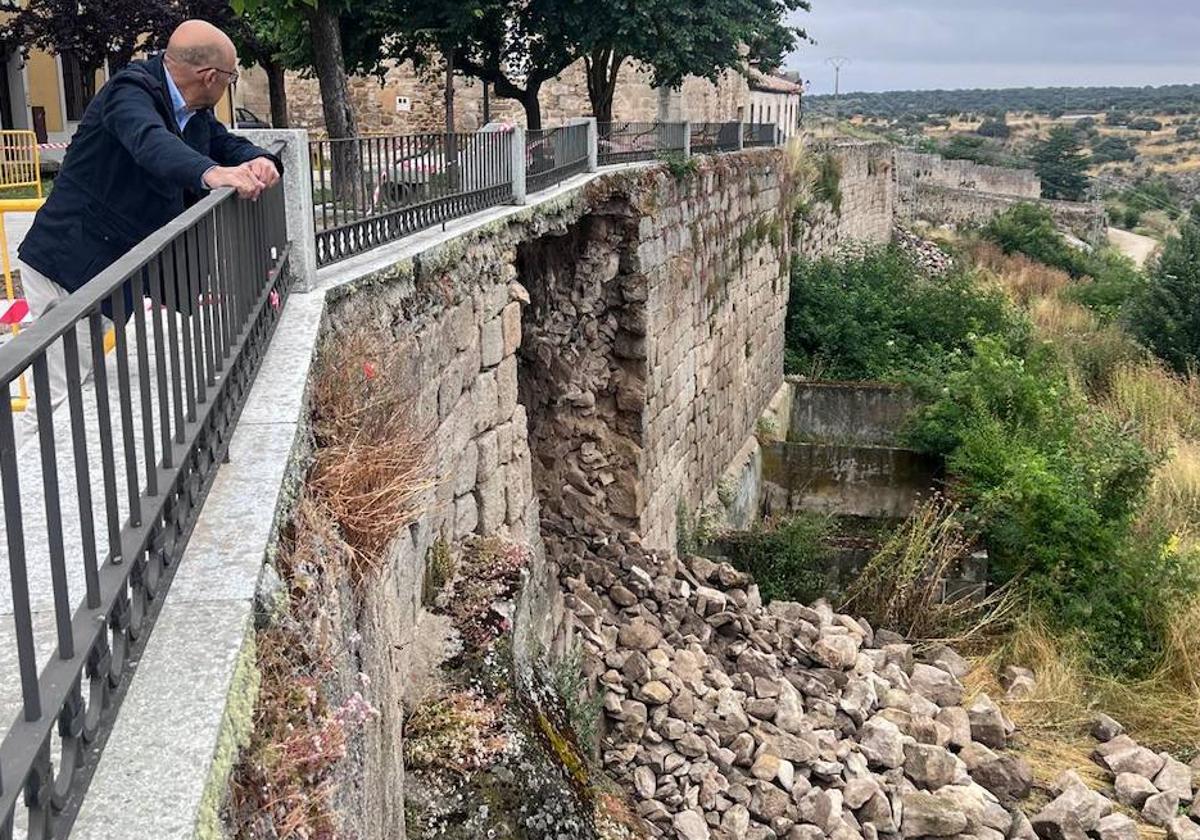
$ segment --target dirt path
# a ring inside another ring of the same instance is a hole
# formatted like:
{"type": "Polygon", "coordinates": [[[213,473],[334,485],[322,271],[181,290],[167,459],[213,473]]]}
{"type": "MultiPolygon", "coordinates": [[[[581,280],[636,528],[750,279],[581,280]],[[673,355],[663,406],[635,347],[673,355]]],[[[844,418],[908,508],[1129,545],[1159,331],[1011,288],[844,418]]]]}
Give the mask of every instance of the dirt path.
{"type": "Polygon", "coordinates": [[[1110,243],[1124,254],[1132,259],[1139,267],[1143,266],[1159,245],[1158,241],[1152,238],[1109,226],[1107,232],[1110,243]]]}

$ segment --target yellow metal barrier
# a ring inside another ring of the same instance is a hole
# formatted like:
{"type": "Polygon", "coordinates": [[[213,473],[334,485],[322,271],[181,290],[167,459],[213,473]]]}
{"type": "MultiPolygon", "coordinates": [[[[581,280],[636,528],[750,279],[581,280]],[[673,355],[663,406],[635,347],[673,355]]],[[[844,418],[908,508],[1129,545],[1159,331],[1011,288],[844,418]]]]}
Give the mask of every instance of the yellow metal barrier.
{"type": "Polygon", "coordinates": [[[37,199],[42,198],[39,151],[37,137],[33,131],[11,130],[1,130],[0,135],[0,189],[24,187],[35,187],[37,199]]]}

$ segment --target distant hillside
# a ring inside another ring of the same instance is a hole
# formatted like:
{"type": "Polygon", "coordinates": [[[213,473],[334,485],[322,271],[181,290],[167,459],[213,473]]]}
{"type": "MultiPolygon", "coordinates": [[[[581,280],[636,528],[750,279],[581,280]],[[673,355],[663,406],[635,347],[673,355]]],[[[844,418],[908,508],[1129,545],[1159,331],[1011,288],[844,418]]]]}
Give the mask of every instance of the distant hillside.
{"type": "MultiPolygon", "coordinates": [[[[930,115],[983,114],[992,112],[1085,113],[1116,111],[1163,114],[1186,114],[1200,112],[1200,84],[1153,87],[1077,87],[896,91],[877,93],[854,92],[841,95],[840,115],[896,119],[906,116],[926,117],[930,115]]],[[[824,113],[832,113],[833,96],[809,96],[805,108],[824,113]]]]}

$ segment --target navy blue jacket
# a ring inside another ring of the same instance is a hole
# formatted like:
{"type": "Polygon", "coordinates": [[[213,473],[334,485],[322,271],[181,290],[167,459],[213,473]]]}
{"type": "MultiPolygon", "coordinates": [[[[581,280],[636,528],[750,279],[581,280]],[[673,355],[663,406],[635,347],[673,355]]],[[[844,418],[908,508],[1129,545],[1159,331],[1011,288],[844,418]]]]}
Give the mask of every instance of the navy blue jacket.
{"type": "Polygon", "coordinates": [[[50,194],[19,249],[20,259],[67,290],[74,292],[151,233],[169,221],[200,197],[203,173],[214,165],[234,166],[263,155],[272,159],[282,173],[280,160],[243,138],[229,133],[208,108],[194,113],[180,134],[167,86],[162,56],[132,63],[112,77],[91,101],[65,155],[64,162],[50,194]]]}

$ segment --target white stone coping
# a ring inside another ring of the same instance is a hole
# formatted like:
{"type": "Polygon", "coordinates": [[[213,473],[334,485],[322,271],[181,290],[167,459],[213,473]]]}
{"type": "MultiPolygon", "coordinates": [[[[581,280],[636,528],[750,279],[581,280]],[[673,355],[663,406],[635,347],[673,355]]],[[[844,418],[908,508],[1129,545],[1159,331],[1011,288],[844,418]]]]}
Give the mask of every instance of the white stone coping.
{"type": "Polygon", "coordinates": [[[493,207],[319,270],[315,291],[291,294],[231,441],[229,463],[220,466],[97,768],[71,835],[72,840],[213,840],[222,836],[220,810],[238,749],[249,735],[257,689],[254,641],[255,594],[282,515],[299,474],[306,386],[329,290],[385,268],[476,229],[570,194],[614,166],[580,175],[530,197],[529,205],[493,207]]]}

